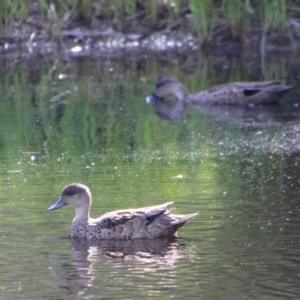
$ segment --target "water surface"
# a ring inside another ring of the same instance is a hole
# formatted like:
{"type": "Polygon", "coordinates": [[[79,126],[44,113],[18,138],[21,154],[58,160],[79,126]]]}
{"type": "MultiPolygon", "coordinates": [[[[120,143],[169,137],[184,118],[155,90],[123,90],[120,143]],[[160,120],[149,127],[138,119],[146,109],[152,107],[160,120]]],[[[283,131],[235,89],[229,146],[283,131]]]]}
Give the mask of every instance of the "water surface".
{"type": "MultiPolygon", "coordinates": [[[[298,298],[300,294],[298,282],[300,257],[299,242],[299,127],[300,113],[294,99],[287,99],[286,105],[262,108],[218,108],[188,107],[182,118],[172,121],[159,118],[152,107],[145,104],[144,99],[152,90],[157,77],[162,74],[170,74],[182,80],[193,91],[224,81],[272,79],[271,75],[265,78],[254,68],[245,70],[235,61],[225,62],[233,68],[216,68],[220,62],[200,61],[190,70],[189,60],[179,57],[162,60],[146,57],[134,58],[126,59],[110,58],[106,59],[42,60],[38,62],[3,65],[1,74],[0,125],[0,208],[1,271],[0,286],[3,299],[138,299],[142,298],[173,299],[274,299],[298,298]],[[181,229],[178,240],[170,241],[144,241],[109,243],[86,243],[67,238],[74,211],[68,207],[49,214],[46,209],[56,201],[64,185],[75,181],[82,182],[90,187],[94,196],[92,216],[111,210],[174,201],[177,213],[201,212],[199,216],[181,229]]],[[[265,73],[284,78],[289,67],[278,62],[268,62],[265,73]]]]}

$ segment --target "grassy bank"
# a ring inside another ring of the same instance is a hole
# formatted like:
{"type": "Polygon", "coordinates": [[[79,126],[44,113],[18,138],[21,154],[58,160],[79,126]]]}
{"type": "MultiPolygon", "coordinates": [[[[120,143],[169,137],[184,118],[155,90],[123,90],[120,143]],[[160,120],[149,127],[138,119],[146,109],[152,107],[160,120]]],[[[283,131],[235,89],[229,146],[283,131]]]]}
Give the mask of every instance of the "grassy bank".
{"type": "Polygon", "coordinates": [[[102,31],[108,28],[113,28],[117,31],[127,33],[136,33],[149,34],[155,31],[164,30],[179,30],[191,32],[198,37],[202,45],[208,44],[214,40],[237,40],[246,44],[252,34],[260,34],[264,36],[268,34],[283,34],[300,36],[300,0],[294,0],[201,0],[167,0],[163,1],[153,0],[148,1],[144,0],[97,0],[63,0],[50,1],[44,0],[34,0],[30,1],[0,1],[0,8],[1,21],[0,28],[1,35],[7,35],[43,30],[53,35],[58,35],[62,30],[84,25],[89,28],[102,31]]]}

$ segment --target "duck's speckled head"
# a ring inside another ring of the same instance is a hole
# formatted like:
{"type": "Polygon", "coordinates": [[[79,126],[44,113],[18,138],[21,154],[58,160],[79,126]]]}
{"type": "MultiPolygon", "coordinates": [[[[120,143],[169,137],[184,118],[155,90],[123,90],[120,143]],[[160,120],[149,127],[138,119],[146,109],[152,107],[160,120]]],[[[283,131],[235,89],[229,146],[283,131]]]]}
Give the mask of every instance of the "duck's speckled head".
{"type": "Polygon", "coordinates": [[[89,210],[90,205],[92,200],[91,193],[88,187],[82,184],[77,183],[73,183],[68,185],[63,188],[61,196],[57,202],[47,210],[49,211],[53,211],[58,209],[68,204],[74,206],[76,210],[77,209],[89,210]]]}

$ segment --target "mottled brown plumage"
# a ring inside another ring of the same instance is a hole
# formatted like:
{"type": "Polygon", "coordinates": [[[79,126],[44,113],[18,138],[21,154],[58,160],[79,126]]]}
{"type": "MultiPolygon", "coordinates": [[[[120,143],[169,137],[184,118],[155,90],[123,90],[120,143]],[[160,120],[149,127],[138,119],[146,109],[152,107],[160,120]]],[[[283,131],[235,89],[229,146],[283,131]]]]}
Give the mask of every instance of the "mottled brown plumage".
{"type": "Polygon", "coordinates": [[[92,201],[91,193],[88,187],[79,183],[72,183],[63,188],[62,194],[59,200],[47,210],[52,211],[68,204],[74,206],[76,214],[71,226],[71,236],[79,238],[91,240],[112,239],[126,239],[153,238],[172,237],[176,235],[178,229],[198,214],[196,213],[185,215],[176,215],[170,214],[172,202],[167,203],[160,205],[134,209],[121,210],[109,212],[95,219],[90,218],[90,208],[92,201]]]}
{"type": "Polygon", "coordinates": [[[149,103],[155,103],[156,100],[169,96],[175,96],[179,101],[183,101],[187,103],[207,105],[238,105],[261,104],[265,104],[278,102],[282,96],[292,88],[293,86],[283,85],[276,81],[248,82],[237,82],[217,85],[205,91],[201,91],[195,94],[190,95],[184,85],[175,79],[166,77],[158,79],[155,89],[151,96],[145,100],[149,103]]]}

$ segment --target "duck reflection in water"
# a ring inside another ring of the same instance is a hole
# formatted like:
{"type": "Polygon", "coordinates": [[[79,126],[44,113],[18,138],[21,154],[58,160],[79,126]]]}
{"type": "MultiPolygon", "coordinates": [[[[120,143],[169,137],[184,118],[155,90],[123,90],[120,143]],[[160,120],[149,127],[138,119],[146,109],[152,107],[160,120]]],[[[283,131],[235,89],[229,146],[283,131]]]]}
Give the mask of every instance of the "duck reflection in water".
{"type": "Polygon", "coordinates": [[[169,101],[162,97],[157,97],[154,93],[153,95],[146,98],[146,103],[152,105],[153,105],[155,114],[160,118],[163,119],[172,121],[173,120],[178,120],[183,118],[184,117],[189,104],[181,99],[176,98],[174,99],[170,99],[169,101]]]}
{"type": "Polygon", "coordinates": [[[180,243],[175,239],[153,239],[125,241],[115,240],[89,241],[75,238],[71,238],[73,265],[62,262],[59,269],[55,260],[56,267],[52,268],[55,272],[57,278],[60,278],[60,288],[67,291],[68,294],[72,296],[85,294],[90,286],[102,284],[101,289],[106,289],[107,282],[110,282],[110,287],[114,286],[114,281],[117,284],[133,284],[126,281],[133,277],[128,277],[128,273],[139,276],[139,274],[151,274],[158,277],[157,270],[163,270],[166,272],[171,272],[177,268],[178,260],[188,260],[195,259],[196,255],[191,248],[186,248],[184,244],[180,243]],[[105,280],[98,280],[105,274],[105,280]]]}

